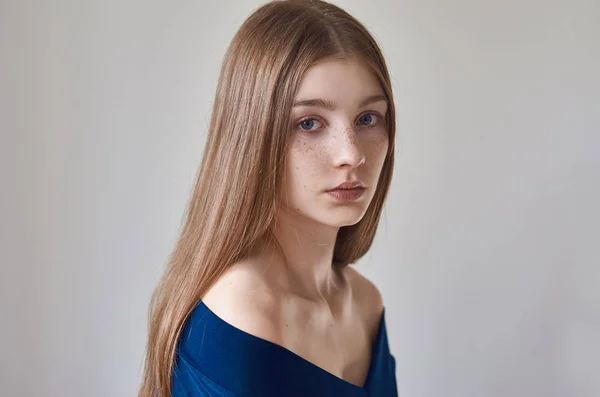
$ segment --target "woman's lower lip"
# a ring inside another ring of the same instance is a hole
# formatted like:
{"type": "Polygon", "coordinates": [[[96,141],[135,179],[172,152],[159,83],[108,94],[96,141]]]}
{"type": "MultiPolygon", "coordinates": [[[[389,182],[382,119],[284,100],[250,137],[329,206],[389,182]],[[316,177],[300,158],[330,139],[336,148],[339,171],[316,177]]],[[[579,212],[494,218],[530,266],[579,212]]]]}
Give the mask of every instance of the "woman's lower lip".
{"type": "Polygon", "coordinates": [[[345,201],[351,200],[355,200],[359,198],[364,194],[365,188],[356,188],[352,189],[341,189],[331,190],[326,192],[338,200],[345,201]]]}

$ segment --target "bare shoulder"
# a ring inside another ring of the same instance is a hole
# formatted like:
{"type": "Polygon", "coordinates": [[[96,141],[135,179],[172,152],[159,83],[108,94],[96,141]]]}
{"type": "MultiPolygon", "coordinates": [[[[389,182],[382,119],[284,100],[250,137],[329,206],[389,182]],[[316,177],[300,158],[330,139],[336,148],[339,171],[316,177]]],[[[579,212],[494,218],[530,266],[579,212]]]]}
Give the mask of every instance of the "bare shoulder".
{"type": "Polygon", "coordinates": [[[279,330],[280,307],[276,294],[257,270],[247,263],[239,263],[226,271],[205,294],[202,299],[205,305],[215,314],[223,320],[235,327],[252,335],[277,343],[281,336],[279,330]]]}
{"type": "Polygon", "coordinates": [[[377,286],[363,275],[351,265],[345,267],[345,272],[352,291],[352,299],[356,304],[368,327],[372,331],[376,332],[380,321],[384,306],[382,296],[377,286]]]}

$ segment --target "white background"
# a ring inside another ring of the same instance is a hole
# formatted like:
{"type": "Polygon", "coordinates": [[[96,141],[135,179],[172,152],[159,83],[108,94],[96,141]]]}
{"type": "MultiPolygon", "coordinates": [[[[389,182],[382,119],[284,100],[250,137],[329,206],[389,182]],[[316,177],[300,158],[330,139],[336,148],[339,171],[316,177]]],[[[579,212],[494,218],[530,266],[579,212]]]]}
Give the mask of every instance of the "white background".
{"type": "MultiPolygon", "coordinates": [[[[390,345],[396,360],[400,396],[419,397],[596,397],[600,395],[600,29],[600,3],[596,0],[507,0],[491,2],[468,0],[348,0],[336,2],[366,24],[381,44],[393,77],[398,113],[397,163],[389,199],[373,248],[357,267],[381,289],[387,310],[390,345]]],[[[5,396],[99,397],[136,395],[140,379],[149,298],[173,246],[201,155],[219,68],[228,42],[259,1],[141,1],[137,0],[39,1],[2,0],[0,7],[0,175],[2,182],[0,236],[0,395],[5,396]]]]}

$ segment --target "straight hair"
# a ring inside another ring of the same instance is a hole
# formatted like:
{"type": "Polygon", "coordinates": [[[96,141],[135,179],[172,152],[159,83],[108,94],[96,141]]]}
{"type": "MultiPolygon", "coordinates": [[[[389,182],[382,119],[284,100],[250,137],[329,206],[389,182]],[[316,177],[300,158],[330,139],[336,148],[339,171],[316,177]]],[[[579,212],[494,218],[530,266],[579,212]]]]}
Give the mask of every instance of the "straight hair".
{"type": "Polygon", "coordinates": [[[240,27],[227,49],[220,71],[205,148],[192,195],[186,207],[179,237],[169,258],[166,270],[153,293],[149,309],[148,337],[145,354],[143,378],[138,397],[171,397],[171,385],[177,345],[183,325],[197,302],[221,275],[235,263],[245,258],[253,247],[265,238],[272,241],[276,213],[280,201],[293,102],[304,73],[311,65],[326,58],[353,59],[363,62],[377,78],[389,103],[385,121],[390,142],[374,196],[363,218],[353,225],[340,228],[335,245],[332,265],[340,268],[354,263],[368,251],[374,238],[393,173],[395,125],[395,111],[389,74],[380,49],[373,37],[361,23],[339,7],[320,0],[288,0],[270,2],[255,10],[240,27]]]}

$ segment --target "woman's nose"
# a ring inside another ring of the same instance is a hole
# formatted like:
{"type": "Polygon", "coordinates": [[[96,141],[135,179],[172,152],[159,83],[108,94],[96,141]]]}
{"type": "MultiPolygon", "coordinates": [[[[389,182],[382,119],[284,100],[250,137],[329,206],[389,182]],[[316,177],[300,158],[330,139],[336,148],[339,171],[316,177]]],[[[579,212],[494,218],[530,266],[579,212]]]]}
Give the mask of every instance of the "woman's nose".
{"type": "Polygon", "coordinates": [[[361,165],[366,161],[364,152],[355,130],[351,127],[344,127],[335,133],[331,148],[334,166],[339,167],[350,166],[351,168],[355,168],[361,165]]]}

